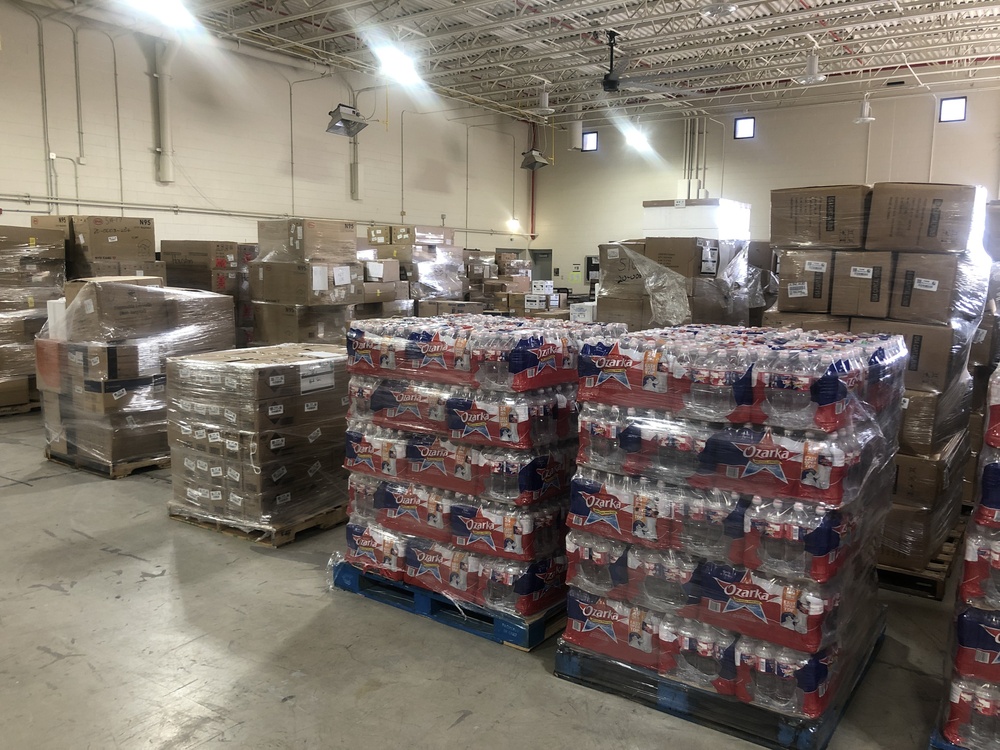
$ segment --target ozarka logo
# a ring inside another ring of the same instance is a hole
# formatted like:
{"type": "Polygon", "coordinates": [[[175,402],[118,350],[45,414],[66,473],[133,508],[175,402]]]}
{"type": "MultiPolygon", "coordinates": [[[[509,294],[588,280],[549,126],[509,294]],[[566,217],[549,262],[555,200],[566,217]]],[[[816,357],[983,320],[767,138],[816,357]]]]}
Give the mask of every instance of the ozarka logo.
{"type": "Polygon", "coordinates": [[[625,506],[618,498],[606,493],[604,486],[596,493],[589,493],[581,492],[580,494],[588,509],[588,516],[583,525],[587,526],[599,523],[606,523],[620,533],[620,527],[617,514],[625,506]]]}
{"type": "Polygon", "coordinates": [[[480,508],[476,513],[475,517],[471,518],[462,517],[461,519],[468,532],[468,536],[466,541],[466,545],[471,545],[481,541],[492,550],[496,552],[496,547],[493,538],[493,533],[496,529],[496,524],[490,519],[486,517],[480,508]]]}
{"type": "Polygon", "coordinates": [[[561,487],[560,474],[561,468],[557,465],[546,465],[535,469],[542,482],[542,486],[539,494],[544,495],[548,490],[553,489],[557,490],[561,487]]]}
{"type": "Polygon", "coordinates": [[[767,429],[761,441],[755,444],[736,444],[736,448],[740,450],[747,461],[743,474],[743,478],[747,478],[762,472],[770,474],[783,483],[787,483],[787,479],[782,466],[782,462],[791,460],[796,454],[780,445],[774,443],[771,431],[767,429]]]}
{"type": "Polygon", "coordinates": [[[716,577],[714,579],[728,600],[722,613],[727,613],[745,609],[764,623],[768,621],[763,609],[763,605],[771,602],[772,596],[768,591],[757,584],[749,569],[740,581],[736,582],[727,581],[716,577]]]}
{"type": "Polygon", "coordinates": [[[371,344],[365,340],[359,341],[352,341],[352,353],[353,359],[352,364],[356,364],[365,363],[374,368],[373,357],[373,348],[371,344]]]}
{"type": "Polygon", "coordinates": [[[374,465],[376,452],[374,446],[362,437],[361,441],[356,444],[354,448],[355,455],[354,462],[354,467],[365,465],[369,466],[374,471],[376,470],[374,465]]]}
{"type": "Polygon", "coordinates": [[[419,509],[422,504],[420,496],[412,485],[397,497],[396,502],[397,507],[395,515],[397,519],[403,516],[409,516],[420,522],[419,509]]]}
{"type": "Polygon", "coordinates": [[[474,403],[468,410],[456,410],[455,412],[463,424],[463,429],[462,438],[474,434],[479,434],[483,436],[488,440],[490,436],[489,430],[490,414],[485,410],[474,403]]]}
{"type": "Polygon", "coordinates": [[[381,549],[381,545],[371,534],[370,529],[366,528],[362,534],[353,536],[356,549],[356,556],[359,558],[370,559],[372,563],[378,565],[380,561],[376,553],[381,549]]]}
{"type": "Polygon", "coordinates": [[[430,342],[422,342],[417,344],[419,351],[424,355],[420,365],[421,368],[432,364],[436,364],[443,368],[447,368],[444,355],[449,350],[450,346],[447,342],[442,340],[439,333],[436,333],[430,342]]]}
{"type": "Polygon", "coordinates": [[[540,579],[546,588],[562,584],[564,578],[565,572],[564,568],[558,566],[554,566],[544,571],[536,572],[536,577],[540,579]]]}
{"type": "Polygon", "coordinates": [[[598,386],[608,381],[613,380],[631,390],[627,375],[628,370],[635,365],[635,361],[621,353],[617,341],[606,356],[591,356],[591,360],[596,368],[600,371],[597,381],[598,386]]]}
{"type": "Polygon", "coordinates": [[[558,345],[551,343],[544,343],[534,349],[528,350],[536,356],[538,362],[536,370],[536,374],[540,374],[546,367],[556,370],[556,355],[560,349],[558,345]]]}
{"type": "Polygon", "coordinates": [[[447,473],[445,465],[445,461],[451,454],[450,450],[441,446],[439,442],[435,442],[434,444],[429,446],[423,445],[417,445],[416,448],[422,459],[418,471],[424,471],[430,469],[434,469],[438,470],[443,474],[447,473]]]}
{"type": "Polygon", "coordinates": [[[391,392],[397,404],[395,417],[400,417],[408,413],[412,414],[419,420],[422,416],[420,412],[420,404],[426,402],[426,397],[408,389],[403,391],[393,391],[391,392]]]}
{"type": "Polygon", "coordinates": [[[418,549],[414,551],[418,562],[417,576],[425,574],[429,574],[437,580],[442,582],[440,568],[444,563],[441,553],[434,551],[426,551],[418,549]]]}
{"type": "Polygon", "coordinates": [[[601,631],[613,641],[617,643],[617,638],[614,629],[614,623],[618,621],[619,617],[618,613],[613,609],[609,607],[603,607],[587,604],[580,604],[580,609],[581,613],[585,619],[585,623],[583,629],[584,633],[595,630],[601,631]]]}

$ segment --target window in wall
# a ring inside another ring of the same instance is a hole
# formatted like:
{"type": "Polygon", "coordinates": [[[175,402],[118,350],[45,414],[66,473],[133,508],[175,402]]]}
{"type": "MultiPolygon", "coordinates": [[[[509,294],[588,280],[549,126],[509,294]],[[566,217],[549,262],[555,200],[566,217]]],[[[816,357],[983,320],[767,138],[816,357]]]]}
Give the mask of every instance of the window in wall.
{"type": "Polygon", "coordinates": [[[945,98],[940,101],[939,118],[939,122],[958,122],[966,120],[967,97],[954,97],[952,98],[945,98]]]}
{"type": "Polygon", "coordinates": [[[734,139],[750,139],[755,137],[755,117],[740,117],[735,119],[734,130],[734,139]]]}
{"type": "Polygon", "coordinates": [[[595,131],[591,131],[582,133],[582,152],[594,152],[598,150],[598,133],[595,131]]]}

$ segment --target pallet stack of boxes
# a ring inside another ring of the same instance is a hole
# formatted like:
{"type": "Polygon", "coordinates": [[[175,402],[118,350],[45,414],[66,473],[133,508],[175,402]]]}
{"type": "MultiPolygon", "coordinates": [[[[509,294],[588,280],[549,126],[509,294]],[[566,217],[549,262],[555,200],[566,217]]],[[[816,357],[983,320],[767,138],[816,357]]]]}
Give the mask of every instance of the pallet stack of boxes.
{"type": "Polygon", "coordinates": [[[287,343],[344,344],[347,324],[353,318],[355,305],[365,303],[364,265],[357,260],[356,226],[352,221],[297,219],[258,221],[259,256],[248,264],[255,334],[253,339],[257,345],[287,343]]]}
{"type": "Polygon", "coordinates": [[[971,186],[912,183],[878,183],[871,189],[863,185],[798,188],[772,191],[771,240],[778,258],[779,295],[776,308],[764,314],[764,324],[824,331],[878,332],[899,335],[905,338],[910,357],[905,377],[906,390],[891,510],[879,559],[884,570],[922,571],[956,525],[965,493],[973,489],[965,480],[970,454],[970,411],[973,383],[967,368],[986,304],[989,261],[983,250],[984,191],[971,186]]]}
{"type": "Polygon", "coordinates": [[[257,258],[259,253],[259,248],[258,244],[242,243],[237,246],[237,274],[238,290],[236,296],[236,326],[237,348],[245,348],[254,345],[254,311],[250,288],[249,273],[250,269],[249,264],[257,258]]]}
{"type": "Polygon", "coordinates": [[[871,658],[881,630],[875,571],[876,550],[886,512],[895,441],[884,438],[899,428],[906,351],[898,337],[826,337],[776,329],[690,325],[587,340],[580,352],[580,448],[569,508],[567,626],[556,657],[556,674],[755,738],[764,744],[782,735],[781,745],[810,747],[820,725],[833,723],[871,658]],[[787,386],[785,380],[751,383],[751,372],[786,373],[792,361],[828,364],[823,399],[816,399],[818,375],[787,386]]]}
{"type": "Polygon", "coordinates": [[[342,346],[289,343],[275,346],[226,351],[172,358],[167,365],[167,412],[173,491],[169,506],[170,515],[270,534],[317,525],[334,525],[329,515],[346,506],[346,478],[343,465],[347,404],[346,352],[342,346]]]}
{"type": "Polygon", "coordinates": [[[563,526],[575,450],[575,391],[577,338],[588,331],[568,324],[474,315],[464,316],[356,321],[349,334],[348,346],[352,401],[345,464],[350,476],[351,518],[347,531],[346,563],[381,578],[436,592],[456,602],[525,617],[562,606],[565,600],[563,526]]]}
{"type": "MultiPolygon", "coordinates": [[[[382,317],[416,315],[426,317],[448,312],[461,312],[459,304],[454,309],[448,304],[439,310],[439,303],[460,303],[466,301],[470,290],[470,283],[464,263],[466,251],[454,245],[454,230],[443,227],[374,225],[367,229],[367,243],[365,256],[375,261],[398,262],[399,268],[395,301],[384,299],[381,312],[382,317]]],[[[369,303],[358,318],[379,317],[379,310],[369,303]]],[[[388,286],[382,289],[388,294],[388,286]]]]}
{"type": "Polygon", "coordinates": [[[149,276],[166,278],[165,265],[156,259],[155,225],[153,218],[86,216],[32,216],[32,227],[61,230],[65,235],[66,278],[71,280],[107,276],[149,276]]]}
{"type": "Polygon", "coordinates": [[[67,282],[65,311],[54,310],[36,342],[38,388],[41,392],[48,457],[116,477],[142,466],[163,465],[168,461],[165,380],[166,357],[189,353],[230,349],[234,343],[234,329],[230,298],[208,292],[162,288],[158,277],[115,277],[102,279],[67,282]]]}
{"type": "Polygon", "coordinates": [[[64,236],[61,230],[31,229],[0,226],[0,411],[17,407],[19,411],[37,406],[38,396],[35,386],[35,363],[34,338],[45,322],[47,301],[61,298],[65,279],[64,236]]]}

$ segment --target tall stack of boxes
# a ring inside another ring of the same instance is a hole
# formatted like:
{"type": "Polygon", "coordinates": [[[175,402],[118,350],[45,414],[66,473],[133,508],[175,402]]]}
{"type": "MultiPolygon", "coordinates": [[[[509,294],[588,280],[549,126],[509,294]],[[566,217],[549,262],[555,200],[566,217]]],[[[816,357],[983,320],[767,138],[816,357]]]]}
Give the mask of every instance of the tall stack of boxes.
{"type": "MultiPolygon", "coordinates": [[[[973,489],[964,478],[970,458],[969,416],[974,383],[967,370],[971,351],[978,347],[980,359],[986,332],[979,334],[986,302],[989,263],[980,243],[984,205],[982,191],[972,186],[913,183],[878,183],[871,189],[863,185],[798,188],[772,191],[771,240],[778,258],[779,289],[776,309],[764,314],[764,324],[817,330],[888,333],[904,336],[910,354],[893,500],[880,554],[881,565],[907,570],[922,570],[955,525],[965,493],[967,500],[973,489]]],[[[987,327],[995,319],[987,313],[987,327]]]]}
{"type": "Polygon", "coordinates": [[[0,409],[27,405],[37,399],[34,378],[35,369],[34,338],[45,322],[47,301],[61,297],[65,278],[64,237],[62,231],[13,227],[0,227],[0,409]]]}
{"type": "Polygon", "coordinates": [[[283,530],[346,505],[346,473],[342,470],[347,408],[346,350],[339,346],[288,344],[276,346],[195,355],[170,359],[167,368],[169,436],[174,494],[169,504],[171,514],[261,531],[283,530]]]}
{"type": "Polygon", "coordinates": [[[156,259],[155,227],[153,218],[89,216],[43,216],[32,216],[32,227],[58,230],[64,232],[66,272],[67,279],[89,278],[99,276],[150,276],[165,277],[165,266],[156,259]]]}
{"type": "Polygon", "coordinates": [[[254,341],[254,323],[253,304],[250,291],[249,270],[249,263],[257,259],[260,247],[256,244],[242,243],[237,246],[237,270],[238,288],[236,296],[236,326],[237,348],[245,348],[252,345],[254,341]]]}
{"type": "Polygon", "coordinates": [[[55,309],[36,343],[38,387],[41,393],[49,457],[115,474],[120,465],[163,461],[168,458],[165,381],[166,357],[202,351],[230,349],[235,341],[231,298],[207,292],[161,288],[159,278],[118,278],[67,282],[65,312],[55,309]]]}
{"type": "Polygon", "coordinates": [[[356,226],[353,222],[334,220],[297,219],[262,221],[258,223],[259,256],[247,264],[255,334],[254,341],[258,344],[299,343],[344,344],[347,322],[353,317],[354,306],[365,303],[364,265],[357,258],[356,226]]]}

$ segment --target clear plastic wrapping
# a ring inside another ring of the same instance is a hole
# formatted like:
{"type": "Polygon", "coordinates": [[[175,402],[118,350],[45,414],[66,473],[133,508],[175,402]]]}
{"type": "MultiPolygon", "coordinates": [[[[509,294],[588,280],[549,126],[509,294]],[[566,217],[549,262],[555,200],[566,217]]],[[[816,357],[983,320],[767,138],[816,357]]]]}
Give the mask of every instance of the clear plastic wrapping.
{"type": "Polygon", "coordinates": [[[959,431],[966,427],[972,398],[973,378],[966,373],[957,379],[944,391],[905,391],[902,421],[899,437],[901,449],[911,454],[926,455],[936,453],[959,431]]]}
{"type": "Polygon", "coordinates": [[[943,496],[934,499],[933,503],[923,507],[893,504],[886,520],[879,555],[880,564],[892,567],[919,571],[924,570],[931,559],[939,550],[958,520],[961,510],[962,482],[955,482],[943,496]]]}

